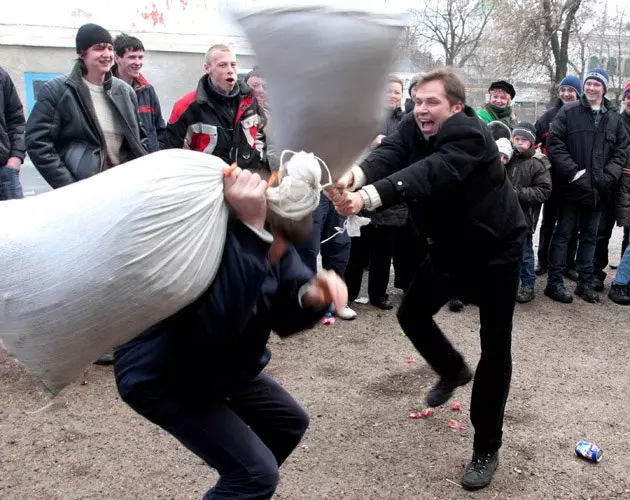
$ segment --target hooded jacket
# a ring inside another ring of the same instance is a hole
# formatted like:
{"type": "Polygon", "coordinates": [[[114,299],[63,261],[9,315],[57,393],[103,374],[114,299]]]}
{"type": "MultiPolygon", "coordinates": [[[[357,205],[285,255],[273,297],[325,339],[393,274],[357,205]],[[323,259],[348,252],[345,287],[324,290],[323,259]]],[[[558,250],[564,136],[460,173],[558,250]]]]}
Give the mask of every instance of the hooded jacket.
{"type": "Polygon", "coordinates": [[[263,130],[264,114],[250,88],[241,81],[237,81],[231,94],[226,96],[221,94],[214,89],[208,76],[204,75],[199,81],[197,89],[187,94],[175,104],[167,126],[166,134],[168,147],[188,149],[203,152],[217,156],[229,164],[236,162],[241,168],[252,169],[269,169],[266,153],[266,142],[263,130]]]}

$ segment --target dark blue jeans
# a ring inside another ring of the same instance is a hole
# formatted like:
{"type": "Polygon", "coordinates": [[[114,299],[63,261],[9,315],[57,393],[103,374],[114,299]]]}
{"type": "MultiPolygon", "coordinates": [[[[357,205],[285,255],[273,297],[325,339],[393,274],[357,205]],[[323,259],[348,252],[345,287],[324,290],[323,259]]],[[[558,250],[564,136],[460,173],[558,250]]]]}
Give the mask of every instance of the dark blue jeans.
{"type": "Polygon", "coordinates": [[[534,288],[536,279],[535,270],[535,262],[533,246],[533,233],[528,233],[523,249],[523,255],[521,267],[521,284],[525,287],[534,288]]]}
{"type": "Polygon", "coordinates": [[[338,214],[333,204],[321,193],[319,205],[313,216],[313,227],[308,239],[303,243],[295,246],[303,262],[315,273],[317,272],[317,258],[321,249],[322,261],[322,267],[327,270],[331,270],[340,276],[344,276],[350,253],[350,238],[347,233],[340,234],[325,243],[319,243],[336,233],[335,227],[343,227],[346,218],[338,214]]]}
{"type": "Polygon", "coordinates": [[[567,251],[567,246],[575,228],[579,227],[579,237],[576,261],[576,267],[579,277],[578,282],[583,285],[591,285],[594,277],[594,259],[601,209],[597,207],[592,207],[573,202],[566,201],[561,204],[558,221],[552,237],[549,254],[550,264],[548,278],[548,286],[564,285],[563,275],[566,267],[567,251]]]}
{"type": "Polygon", "coordinates": [[[6,166],[2,166],[0,169],[0,201],[24,198],[19,176],[20,170],[6,166]]]}
{"type": "Polygon", "coordinates": [[[272,498],[278,483],[280,466],[297,446],[308,427],[309,419],[304,409],[294,400],[290,394],[268,375],[262,373],[254,379],[231,391],[225,397],[204,393],[202,385],[197,395],[183,397],[173,388],[169,390],[137,392],[126,396],[125,401],[137,412],[167,431],[219,473],[219,481],[204,496],[204,500],[234,499],[245,500],[266,500],[272,498]]]}

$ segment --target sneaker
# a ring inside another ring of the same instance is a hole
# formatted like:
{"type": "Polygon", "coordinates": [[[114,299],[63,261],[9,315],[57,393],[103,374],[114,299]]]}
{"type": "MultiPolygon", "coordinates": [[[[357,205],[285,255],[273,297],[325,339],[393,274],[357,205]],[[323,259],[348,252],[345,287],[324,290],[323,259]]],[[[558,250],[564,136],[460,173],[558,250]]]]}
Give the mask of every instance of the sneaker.
{"type": "Polygon", "coordinates": [[[516,300],[519,303],[526,303],[532,301],[535,297],[534,289],[530,287],[521,286],[517,295],[516,300]]]}
{"type": "Polygon", "coordinates": [[[354,320],[358,314],[347,305],[345,305],[341,311],[335,311],[335,313],[340,319],[345,320],[354,320]]]}
{"type": "Polygon", "coordinates": [[[620,305],[630,305],[630,288],[626,285],[620,285],[612,284],[608,296],[610,300],[620,305]]]}
{"type": "Polygon", "coordinates": [[[577,282],[579,278],[579,276],[578,271],[574,268],[566,270],[564,274],[567,279],[577,282]]]}
{"type": "Polygon", "coordinates": [[[572,303],[573,299],[572,295],[567,291],[563,285],[547,285],[544,291],[544,294],[551,299],[561,303],[572,303]]]}
{"type": "Polygon", "coordinates": [[[592,286],[586,285],[578,284],[574,292],[577,296],[581,297],[585,301],[591,303],[600,303],[600,296],[594,290],[592,286]]]}
{"type": "Polygon", "coordinates": [[[482,489],[489,485],[498,466],[499,459],[498,452],[490,454],[480,453],[474,452],[471,462],[467,466],[462,478],[462,485],[464,489],[471,491],[482,489]]]}
{"type": "Polygon", "coordinates": [[[535,272],[536,276],[540,276],[544,275],[547,272],[548,268],[544,266],[543,266],[539,263],[538,263],[535,268],[535,272]]]}
{"type": "Polygon", "coordinates": [[[426,400],[428,405],[432,407],[440,406],[447,402],[451,398],[453,393],[456,388],[465,385],[471,381],[473,377],[473,374],[465,362],[460,371],[454,380],[442,378],[440,380],[431,390],[428,394],[426,400]]]}
{"type": "Polygon", "coordinates": [[[462,301],[458,298],[454,297],[449,300],[448,306],[450,311],[455,312],[459,312],[463,310],[464,309],[464,305],[462,301]]]}
{"type": "Polygon", "coordinates": [[[592,286],[595,291],[600,292],[604,292],[605,288],[604,280],[597,277],[593,279],[593,284],[592,286]]]}

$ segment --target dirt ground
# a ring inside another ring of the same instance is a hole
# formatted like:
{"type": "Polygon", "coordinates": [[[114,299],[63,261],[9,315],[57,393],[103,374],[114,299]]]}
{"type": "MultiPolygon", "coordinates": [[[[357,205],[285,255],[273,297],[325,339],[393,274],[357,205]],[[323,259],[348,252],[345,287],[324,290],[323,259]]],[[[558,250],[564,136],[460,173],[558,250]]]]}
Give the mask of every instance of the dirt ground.
{"type": "MultiPolygon", "coordinates": [[[[427,419],[411,420],[409,414],[422,408],[425,394],[437,379],[401,334],[393,311],[383,313],[367,305],[356,305],[358,319],[317,328],[283,341],[273,336],[271,347],[274,356],[268,370],[302,403],[311,415],[311,425],[302,443],[281,470],[281,483],[277,493],[278,499],[408,499],[465,499],[630,498],[629,468],[630,408],[628,361],[630,354],[630,309],[615,305],[606,298],[597,306],[578,300],[570,305],[555,304],[542,295],[545,279],[539,279],[535,302],[517,307],[513,339],[514,372],[505,421],[505,432],[500,467],[490,488],[472,495],[456,485],[471,451],[473,433],[469,420],[470,384],[457,392],[454,399],[464,404],[459,415],[446,406],[427,419]],[[595,465],[575,457],[574,447],[579,439],[593,440],[605,451],[601,463],[595,465]],[[460,432],[446,427],[452,417],[466,425],[460,432]],[[417,361],[408,364],[410,354],[417,361]]],[[[47,411],[31,414],[47,403],[47,397],[4,353],[0,356],[0,499],[177,499],[200,498],[216,479],[215,473],[168,435],[134,413],[117,397],[111,368],[91,367],[81,382],[67,388],[47,411]]],[[[473,366],[479,357],[478,310],[469,306],[459,315],[443,309],[436,319],[473,366]]],[[[617,230],[610,255],[618,256],[619,234],[617,230]]]]}

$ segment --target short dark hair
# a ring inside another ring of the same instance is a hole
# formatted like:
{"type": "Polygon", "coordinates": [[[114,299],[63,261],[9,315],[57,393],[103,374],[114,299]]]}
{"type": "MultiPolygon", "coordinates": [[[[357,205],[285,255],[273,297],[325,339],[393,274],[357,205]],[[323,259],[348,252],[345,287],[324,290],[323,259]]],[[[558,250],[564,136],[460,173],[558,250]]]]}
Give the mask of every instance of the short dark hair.
{"type": "Polygon", "coordinates": [[[122,33],[116,37],[113,42],[113,45],[115,53],[118,57],[123,57],[126,52],[131,51],[136,51],[140,50],[145,51],[145,49],[141,41],[137,38],[129,35],[125,33],[122,33]]]}
{"type": "Polygon", "coordinates": [[[246,74],[243,80],[247,85],[249,79],[253,77],[263,78],[262,74],[257,67],[254,67],[251,71],[246,74]]]}
{"type": "Polygon", "coordinates": [[[432,81],[441,81],[443,84],[447,98],[452,107],[457,104],[465,105],[466,99],[466,94],[465,85],[459,73],[453,67],[445,67],[432,70],[419,76],[417,85],[419,86],[432,81]]]}

